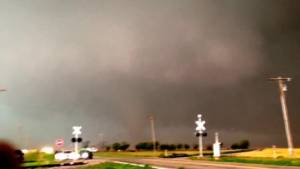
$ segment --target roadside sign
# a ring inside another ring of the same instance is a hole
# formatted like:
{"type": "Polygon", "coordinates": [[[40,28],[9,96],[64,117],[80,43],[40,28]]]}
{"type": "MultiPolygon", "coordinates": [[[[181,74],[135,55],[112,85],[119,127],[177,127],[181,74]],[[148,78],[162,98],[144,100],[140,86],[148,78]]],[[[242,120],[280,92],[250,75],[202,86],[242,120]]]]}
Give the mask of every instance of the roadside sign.
{"type": "Polygon", "coordinates": [[[60,147],[64,146],[64,140],[62,139],[58,139],[55,141],[55,145],[58,147],[60,147]]]}
{"type": "Polygon", "coordinates": [[[202,118],[202,116],[200,113],[198,116],[198,120],[195,122],[197,126],[196,128],[196,132],[197,131],[201,134],[206,130],[205,126],[204,126],[206,122],[200,118],[202,118]]]}

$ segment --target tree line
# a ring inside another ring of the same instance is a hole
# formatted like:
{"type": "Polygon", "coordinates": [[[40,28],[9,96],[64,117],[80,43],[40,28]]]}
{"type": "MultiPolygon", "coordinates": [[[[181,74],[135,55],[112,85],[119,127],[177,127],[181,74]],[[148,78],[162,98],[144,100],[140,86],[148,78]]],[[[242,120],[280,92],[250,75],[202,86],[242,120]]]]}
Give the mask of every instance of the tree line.
{"type": "MultiPolygon", "coordinates": [[[[155,143],[155,145],[151,142],[139,142],[141,143],[137,143],[134,147],[137,151],[148,151],[153,150],[154,146],[155,146],[156,150],[167,150],[171,151],[176,150],[187,150],[194,149],[194,150],[198,149],[198,144],[191,145],[187,144],[180,143],[178,144],[161,144],[158,142],[155,143]]],[[[111,145],[105,146],[106,151],[114,150],[115,151],[127,151],[130,146],[130,144],[126,142],[116,142],[111,145]]],[[[234,143],[231,145],[231,149],[248,149],[250,146],[250,142],[247,140],[241,140],[240,142],[234,143]]],[[[208,150],[212,150],[213,148],[212,144],[210,144],[205,147],[208,150]]],[[[223,143],[221,143],[221,148],[223,145],[223,143]]]]}

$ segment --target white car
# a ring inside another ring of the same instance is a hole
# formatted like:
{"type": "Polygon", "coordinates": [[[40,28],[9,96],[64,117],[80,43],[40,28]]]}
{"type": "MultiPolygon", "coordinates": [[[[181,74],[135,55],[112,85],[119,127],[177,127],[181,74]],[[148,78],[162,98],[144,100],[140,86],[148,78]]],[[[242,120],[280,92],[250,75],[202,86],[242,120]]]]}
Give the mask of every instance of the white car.
{"type": "Polygon", "coordinates": [[[92,158],[92,154],[89,152],[85,151],[79,152],[81,153],[76,153],[72,151],[63,151],[55,153],[55,157],[54,155],[55,160],[60,161],[67,160],[71,160],[86,159],[90,159],[92,158]]]}
{"type": "Polygon", "coordinates": [[[99,150],[95,147],[89,147],[84,150],[86,150],[90,152],[97,152],[99,150]]]}

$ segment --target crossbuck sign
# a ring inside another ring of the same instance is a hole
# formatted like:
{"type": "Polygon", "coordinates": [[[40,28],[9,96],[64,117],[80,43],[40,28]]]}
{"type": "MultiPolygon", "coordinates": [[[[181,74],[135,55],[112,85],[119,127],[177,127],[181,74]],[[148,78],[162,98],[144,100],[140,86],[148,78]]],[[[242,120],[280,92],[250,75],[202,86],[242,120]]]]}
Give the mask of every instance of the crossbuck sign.
{"type": "Polygon", "coordinates": [[[202,121],[202,115],[200,114],[198,114],[198,120],[195,122],[197,126],[196,128],[196,132],[197,131],[201,134],[206,130],[205,126],[204,126],[206,122],[204,121],[202,121]]]}
{"type": "Polygon", "coordinates": [[[78,137],[81,133],[81,128],[83,127],[79,126],[73,126],[73,133],[72,134],[76,137],[78,137]]]}

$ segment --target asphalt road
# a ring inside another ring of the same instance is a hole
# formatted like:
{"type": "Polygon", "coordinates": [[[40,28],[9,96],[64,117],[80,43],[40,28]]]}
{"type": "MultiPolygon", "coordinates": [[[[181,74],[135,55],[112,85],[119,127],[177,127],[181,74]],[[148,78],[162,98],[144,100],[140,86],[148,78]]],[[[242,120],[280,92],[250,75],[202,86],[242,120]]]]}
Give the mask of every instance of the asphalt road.
{"type": "MultiPolygon", "coordinates": [[[[300,167],[275,166],[265,165],[248,164],[234,163],[230,163],[216,162],[206,161],[192,160],[185,158],[166,159],[160,158],[98,158],[96,159],[86,161],[88,166],[89,165],[93,165],[105,162],[114,162],[121,163],[146,165],[147,164],[155,168],[160,169],[178,169],[179,167],[183,167],[186,169],[300,169],[300,167]]],[[[81,166],[66,166],[64,167],[58,167],[54,169],[75,169],[81,166]]]]}
{"type": "Polygon", "coordinates": [[[87,160],[83,161],[87,163],[85,165],[81,165],[67,166],[62,166],[50,168],[53,169],[75,169],[80,167],[94,165],[106,162],[109,160],[106,159],[95,159],[91,160],[87,160]]]}
{"type": "Polygon", "coordinates": [[[192,160],[184,158],[169,159],[155,158],[124,158],[120,159],[115,159],[111,161],[122,162],[124,162],[136,164],[150,164],[148,165],[167,169],[176,169],[180,167],[184,167],[186,169],[300,169],[300,167],[289,167],[283,166],[285,167],[278,166],[260,165],[250,164],[232,163],[214,162],[206,161],[192,160]]]}

